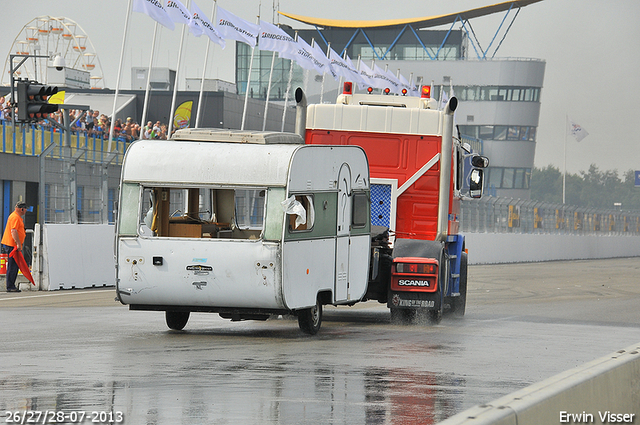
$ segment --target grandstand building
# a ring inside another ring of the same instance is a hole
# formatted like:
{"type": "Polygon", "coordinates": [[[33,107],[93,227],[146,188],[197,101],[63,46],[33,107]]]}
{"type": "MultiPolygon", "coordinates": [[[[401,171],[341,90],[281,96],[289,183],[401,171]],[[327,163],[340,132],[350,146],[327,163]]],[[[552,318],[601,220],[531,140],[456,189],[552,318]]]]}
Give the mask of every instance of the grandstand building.
{"type": "MultiPolygon", "coordinates": [[[[356,65],[359,58],[370,67],[374,64],[395,74],[399,72],[415,85],[433,85],[432,97],[437,99],[454,94],[461,102],[456,114],[456,122],[462,136],[473,148],[491,159],[486,182],[488,193],[496,196],[530,199],[530,177],[534,162],[537,132],[545,67],[545,62],[539,59],[497,58],[496,53],[521,8],[541,0],[507,1],[506,2],[448,15],[402,20],[364,21],[347,21],[312,18],[283,13],[282,15],[305,25],[306,30],[282,26],[292,37],[296,34],[309,43],[317,43],[323,50],[329,46],[339,54],[348,56],[356,65]],[[505,16],[487,49],[480,48],[471,25],[470,19],[503,12],[505,16]],[[434,30],[430,28],[451,25],[448,30],[434,30]]],[[[294,64],[291,84],[289,80],[290,60],[275,58],[271,74],[273,52],[255,50],[253,62],[251,66],[251,49],[246,44],[237,43],[236,56],[236,82],[239,94],[244,94],[249,80],[249,91],[252,98],[266,99],[268,83],[271,76],[270,101],[282,101],[289,87],[304,87],[310,103],[333,102],[341,89],[339,83],[329,76],[310,73],[294,64]],[[251,79],[247,78],[251,68],[251,79]]]]}

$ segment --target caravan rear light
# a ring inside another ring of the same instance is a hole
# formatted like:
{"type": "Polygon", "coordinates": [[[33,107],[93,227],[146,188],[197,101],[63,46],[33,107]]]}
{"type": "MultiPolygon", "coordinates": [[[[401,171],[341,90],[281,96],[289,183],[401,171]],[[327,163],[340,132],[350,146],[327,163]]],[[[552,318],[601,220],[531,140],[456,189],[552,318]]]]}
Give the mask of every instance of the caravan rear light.
{"type": "Polygon", "coordinates": [[[344,82],[343,89],[343,94],[348,95],[352,95],[353,93],[353,86],[352,82],[344,82]]]}
{"type": "Polygon", "coordinates": [[[430,98],[431,90],[431,88],[432,87],[424,85],[426,86],[422,86],[421,94],[421,98],[430,98]]]}

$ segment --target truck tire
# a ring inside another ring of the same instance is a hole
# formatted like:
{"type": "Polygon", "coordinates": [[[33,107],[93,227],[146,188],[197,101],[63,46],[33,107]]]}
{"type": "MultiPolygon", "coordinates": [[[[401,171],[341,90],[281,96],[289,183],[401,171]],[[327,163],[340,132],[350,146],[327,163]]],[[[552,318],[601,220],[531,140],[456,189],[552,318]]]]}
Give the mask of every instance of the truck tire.
{"type": "Polygon", "coordinates": [[[311,335],[317,334],[321,326],[322,318],[322,313],[323,307],[318,296],[315,306],[307,309],[304,309],[298,312],[298,321],[300,329],[305,333],[311,335]]]}
{"type": "Polygon", "coordinates": [[[443,310],[444,300],[442,294],[443,294],[442,289],[439,289],[438,292],[440,296],[440,308],[438,309],[427,310],[427,318],[429,322],[429,324],[436,324],[440,323],[441,320],[443,315],[443,310]]]}
{"type": "Polygon", "coordinates": [[[448,256],[446,254],[445,250],[443,249],[440,254],[439,259],[440,268],[439,269],[439,284],[437,290],[437,295],[439,298],[439,308],[430,310],[427,311],[427,318],[430,324],[439,324],[442,318],[444,309],[444,296],[447,284],[447,278],[449,274],[448,256]]]}
{"type": "Polygon", "coordinates": [[[459,285],[459,290],[460,294],[458,297],[454,297],[451,304],[452,308],[452,312],[455,317],[463,317],[465,314],[466,306],[467,284],[468,255],[468,254],[464,252],[461,254],[459,285]]]}
{"type": "Polygon", "coordinates": [[[166,311],[165,317],[167,325],[170,329],[179,331],[184,329],[188,321],[190,316],[190,312],[176,311],[166,311]]]}

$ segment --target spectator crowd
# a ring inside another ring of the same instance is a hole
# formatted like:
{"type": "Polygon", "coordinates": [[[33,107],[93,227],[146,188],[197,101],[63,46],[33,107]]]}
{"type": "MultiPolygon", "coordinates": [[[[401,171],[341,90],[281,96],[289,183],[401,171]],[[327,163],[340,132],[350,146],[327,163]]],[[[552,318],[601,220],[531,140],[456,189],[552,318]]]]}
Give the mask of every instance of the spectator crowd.
{"type": "MultiPolygon", "coordinates": [[[[167,125],[157,121],[154,124],[151,120],[142,128],[132,117],[128,117],[124,122],[119,118],[115,120],[113,133],[114,137],[128,142],[140,139],[167,139],[167,125]]],[[[101,113],[97,110],[90,110],[86,111],[80,110],[70,110],[69,115],[72,132],[104,138],[108,138],[111,124],[110,118],[106,115],[101,113]]],[[[60,110],[49,115],[49,119],[44,119],[37,122],[37,126],[59,132],[60,130],[51,120],[63,125],[63,112],[60,110]]],[[[0,120],[8,121],[11,120],[12,108],[11,102],[3,96],[0,96],[0,120]]]]}

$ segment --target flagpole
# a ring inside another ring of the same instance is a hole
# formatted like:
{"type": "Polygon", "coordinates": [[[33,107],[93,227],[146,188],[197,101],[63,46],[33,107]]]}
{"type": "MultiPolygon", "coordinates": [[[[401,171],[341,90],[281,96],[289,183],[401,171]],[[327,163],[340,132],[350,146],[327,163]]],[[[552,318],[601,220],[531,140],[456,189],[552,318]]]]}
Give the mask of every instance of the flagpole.
{"type": "MultiPolygon", "coordinates": [[[[323,71],[321,85],[321,90],[320,95],[319,104],[322,104],[323,103],[324,85],[325,78],[325,74],[323,71]]],[[[312,38],[312,47],[315,47],[315,38],[312,38]]]]}
{"type": "MultiPolygon", "coordinates": [[[[173,126],[173,116],[175,109],[176,100],[179,81],[179,73],[181,64],[182,52],[185,37],[186,25],[182,25],[182,30],[179,50],[178,55],[178,60],[175,78],[174,85],[171,108],[169,116],[169,120],[167,134],[167,139],[170,139],[171,137],[173,126]]],[[[190,1],[187,1],[186,7],[189,8],[190,6],[190,1]]]]}
{"type": "Polygon", "coordinates": [[[269,75],[269,79],[266,97],[265,103],[265,107],[263,117],[263,122],[262,131],[265,131],[267,118],[269,100],[272,81],[272,78],[274,67],[276,52],[277,51],[273,51],[273,52],[270,71],[269,75]]]}
{"type": "MultiPolygon", "coordinates": [[[[247,79],[247,84],[245,92],[245,97],[241,126],[241,130],[244,130],[245,124],[246,114],[248,102],[248,98],[251,78],[252,68],[254,57],[255,47],[252,47],[252,51],[250,63],[249,71],[247,79]]],[[[257,19],[257,23],[259,26],[259,15],[257,19]]]]}
{"type": "Polygon", "coordinates": [[[566,115],[565,128],[564,149],[563,175],[563,182],[562,201],[563,205],[565,204],[566,188],[566,148],[567,144],[568,114],[566,115]]]}
{"type": "MultiPolygon", "coordinates": [[[[286,91],[285,96],[285,100],[283,110],[282,122],[281,127],[281,132],[284,132],[286,114],[288,101],[292,80],[293,65],[294,61],[290,59],[290,64],[289,77],[286,91]]],[[[297,30],[294,35],[294,39],[297,43],[298,35],[297,30]]]]}
{"type": "Polygon", "coordinates": [[[293,62],[295,61],[291,60],[290,61],[290,69],[288,82],[286,91],[285,96],[285,100],[283,110],[282,122],[281,127],[281,132],[284,132],[286,114],[287,110],[288,99],[292,82],[293,62]]]}
{"type": "MultiPolygon", "coordinates": [[[[200,118],[202,107],[202,102],[204,87],[205,78],[209,52],[211,40],[207,38],[207,46],[204,59],[203,70],[200,89],[197,112],[196,117],[195,128],[199,128],[200,124],[200,118]]],[[[211,14],[212,14],[212,19],[216,20],[215,19],[215,12],[217,4],[217,0],[214,1],[211,14]]]]}
{"type": "Polygon", "coordinates": [[[152,42],[151,51],[146,83],[144,103],[143,106],[143,111],[141,120],[141,124],[143,128],[143,136],[144,134],[144,127],[146,124],[146,118],[148,109],[148,105],[150,89],[150,79],[155,49],[155,44],[157,35],[158,27],[158,23],[156,20],[154,28],[154,33],[152,42]]]}
{"type": "MultiPolygon", "coordinates": [[[[134,0],[129,0],[128,5],[127,12],[125,20],[125,30],[124,32],[119,63],[117,79],[112,112],[111,119],[111,123],[109,133],[108,153],[111,152],[113,137],[113,133],[115,121],[115,116],[120,83],[121,71],[123,63],[124,51],[126,43],[130,15],[132,7],[132,1],[134,0]]],[[[12,103],[14,101],[12,98],[12,103]]]]}

